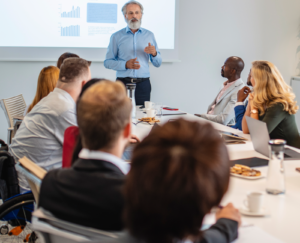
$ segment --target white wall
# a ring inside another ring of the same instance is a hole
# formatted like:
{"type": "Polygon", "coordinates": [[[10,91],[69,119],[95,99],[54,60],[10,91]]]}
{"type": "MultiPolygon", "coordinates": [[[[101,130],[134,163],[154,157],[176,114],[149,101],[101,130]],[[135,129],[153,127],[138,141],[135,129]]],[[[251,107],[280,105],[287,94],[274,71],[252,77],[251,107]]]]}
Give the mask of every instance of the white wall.
{"type": "MultiPolygon", "coordinates": [[[[296,50],[298,43],[297,35],[300,22],[300,0],[213,0],[209,1],[199,0],[180,0],[179,30],[180,40],[180,57],[181,63],[165,63],[158,69],[151,66],[152,100],[182,109],[191,113],[202,113],[206,112],[207,107],[214,98],[220,85],[225,81],[220,75],[221,67],[227,57],[234,55],[242,57],[247,65],[241,77],[246,81],[252,60],[268,60],[276,64],[288,83],[291,76],[296,75],[296,50]]],[[[37,78],[40,70],[47,65],[55,65],[55,63],[47,62],[0,62],[0,99],[5,98],[22,93],[27,103],[31,102],[35,93],[37,78]]],[[[115,79],[115,73],[104,68],[102,63],[93,63],[91,68],[93,77],[104,77],[110,79],[115,79]]],[[[7,124],[3,112],[0,111],[0,138],[6,139],[6,132],[7,124]]],[[[160,18],[163,26],[164,16],[154,16],[160,18]]],[[[64,51],[68,51],[67,47],[64,51]]]]}

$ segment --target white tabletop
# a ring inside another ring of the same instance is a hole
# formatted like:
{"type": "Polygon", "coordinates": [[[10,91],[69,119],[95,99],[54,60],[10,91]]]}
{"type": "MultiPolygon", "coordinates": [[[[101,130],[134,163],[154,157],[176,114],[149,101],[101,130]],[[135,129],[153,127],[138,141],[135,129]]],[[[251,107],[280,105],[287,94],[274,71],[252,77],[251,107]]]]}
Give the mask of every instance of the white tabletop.
{"type": "MultiPolygon", "coordinates": [[[[292,243],[296,242],[300,242],[300,237],[297,231],[300,225],[300,173],[296,172],[295,168],[300,166],[300,160],[289,161],[284,161],[286,180],[286,193],[282,195],[270,195],[266,193],[264,207],[268,213],[268,216],[264,217],[254,217],[242,216],[242,221],[249,224],[253,224],[268,233],[284,242],[292,243]]],[[[266,180],[265,178],[257,180],[250,180],[231,177],[229,188],[222,201],[222,206],[230,202],[231,202],[238,208],[242,207],[246,194],[251,191],[258,191],[265,192],[266,180]]],[[[248,139],[247,144],[227,145],[231,161],[232,160],[253,157],[267,158],[260,154],[254,151],[250,136],[244,134],[240,131],[223,125],[212,122],[210,122],[216,129],[224,131],[233,132],[242,136],[248,139]]],[[[133,126],[132,133],[143,139],[151,131],[152,125],[140,123],[133,126]]],[[[190,114],[185,115],[175,116],[164,116],[160,119],[162,124],[172,119],[182,118],[201,122],[208,122],[208,121],[190,114]]],[[[268,167],[265,166],[257,168],[266,176],[268,167]]],[[[138,108],[137,117],[139,118],[145,116],[138,108]]],[[[256,241],[255,243],[260,243],[256,241]]]]}

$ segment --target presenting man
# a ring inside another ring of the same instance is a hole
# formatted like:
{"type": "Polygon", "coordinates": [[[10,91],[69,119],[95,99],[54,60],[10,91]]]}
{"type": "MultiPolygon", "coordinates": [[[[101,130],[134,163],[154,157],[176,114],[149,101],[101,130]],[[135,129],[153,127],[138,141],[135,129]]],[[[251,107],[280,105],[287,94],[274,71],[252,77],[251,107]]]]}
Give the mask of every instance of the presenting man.
{"type": "Polygon", "coordinates": [[[149,66],[149,59],[155,67],[160,67],[162,61],[160,53],[153,33],[141,27],[141,24],[143,12],[143,7],[138,1],[130,1],[123,6],[122,11],[128,26],[112,35],[109,44],[104,65],[107,69],[112,69],[117,71],[117,80],[122,81],[125,85],[128,83],[136,83],[135,99],[137,105],[144,105],[144,101],[150,101],[150,94],[151,90],[149,66]]]}

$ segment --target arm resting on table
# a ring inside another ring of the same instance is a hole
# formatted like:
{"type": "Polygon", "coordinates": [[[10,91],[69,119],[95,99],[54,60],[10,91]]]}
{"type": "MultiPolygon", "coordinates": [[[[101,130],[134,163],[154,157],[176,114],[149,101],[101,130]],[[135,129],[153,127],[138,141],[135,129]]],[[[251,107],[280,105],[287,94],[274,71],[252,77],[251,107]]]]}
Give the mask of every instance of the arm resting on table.
{"type": "Polygon", "coordinates": [[[236,93],[232,94],[234,95],[231,95],[230,101],[229,101],[221,113],[217,115],[203,114],[201,114],[201,117],[206,119],[212,121],[222,124],[227,125],[233,118],[234,120],[234,107],[236,103],[236,93]]]}
{"type": "Polygon", "coordinates": [[[232,219],[221,218],[213,225],[207,230],[206,229],[203,233],[203,238],[200,243],[227,243],[231,242],[237,238],[238,234],[238,222],[231,220],[232,219]]]}

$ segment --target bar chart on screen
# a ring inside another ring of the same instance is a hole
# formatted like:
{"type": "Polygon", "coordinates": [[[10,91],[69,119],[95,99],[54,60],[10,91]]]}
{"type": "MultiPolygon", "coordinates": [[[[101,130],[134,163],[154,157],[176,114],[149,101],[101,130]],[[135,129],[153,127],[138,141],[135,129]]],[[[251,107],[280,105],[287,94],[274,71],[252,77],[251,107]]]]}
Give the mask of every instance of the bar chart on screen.
{"type": "Polygon", "coordinates": [[[72,26],[62,27],[61,28],[61,36],[79,37],[80,37],[80,26],[78,25],[70,25],[72,26]]]}
{"type": "Polygon", "coordinates": [[[80,7],[77,7],[75,10],[74,6],[73,6],[71,11],[67,12],[65,11],[61,13],[61,17],[64,18],[80,18],[80,7]]]}

